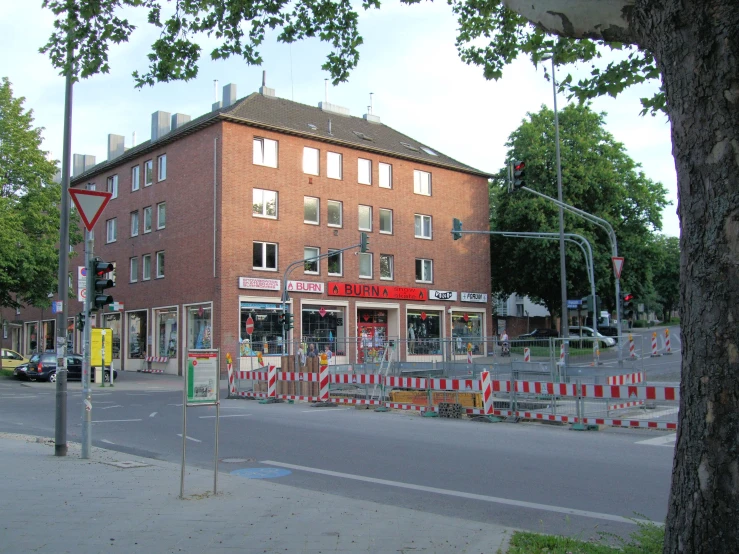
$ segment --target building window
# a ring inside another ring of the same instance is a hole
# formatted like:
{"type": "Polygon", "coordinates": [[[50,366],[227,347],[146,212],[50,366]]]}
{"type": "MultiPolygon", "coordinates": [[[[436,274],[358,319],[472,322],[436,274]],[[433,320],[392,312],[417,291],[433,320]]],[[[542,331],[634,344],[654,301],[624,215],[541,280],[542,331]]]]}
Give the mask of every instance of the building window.
{"type": "Polygon", "coordinates": [[[277,244],[257,241],[253,241],[253,269],[258,270],[277,271],[277,244]]]}
{"type": "Polygon", "coordinates": [[[278,208],[278,193],[274,191],[259,189],[255,188],[253,191],[253,216],[275,219],[277,218],[278,208]]]}
{"type": "Polygon", "coordinates": [[[343,161],[342,154],[331,152],[327,152],[327,176],[328,178],[341,180],[343,177],[343,161]]]}
{"type": "Polygon", "coordinates": [[[303,152],[303,172],[307,174],[314,175],[319,175],[319,157],[320,153],[318,149],[308,147],[304,147],[303,152]]]}
{"type": "Polygon", "coordinates": [[[164,251],[160,251],[156,253],[156,278],[163,278],[165,269],[165,255],[164,251]]]}
{"type": "Polygon", "coordinates": [[[144,228],[144,233],[149,233],[152,229],[152,207],[151,206],[143,208],[144,228]]]}
{"type": "Polygon", "coordinates": [[[127,313],[128,319],[127,328],[128,344],[128,357],[142,359],[146,357],[147,353],[148,321],[148,310],[141,310],[127,313]]]}
{"type": "Polygon", "coordinates": [[[422,195],[431,196],[431,174],[428,172],[418,170],[414,170],[414,193],[422,195]]]}
{"type": "Polygon", "coordinates": [[[138,271],[139,263],[138,257],[131,257],[130,260],[130,275],[129,282],[134,283],[138,281],[138,271]]]}
{"type": "Polygon", "coordinates": [[[432,239],[432,220],[431,216],[425,215],[415,214],[415,238],[432,239]]]}
{"type": "Polygon", "coordinates": [[[433,264],[432,260],[428,259],[416,259],[416,282],[433,283],[433,264]]]}
{"type": "Polygon", "coordinates": [[[428,309],[422,310],[411,310],[409,309],[407,313],[407,325],[408,353],[418,355],[441,354],[441,348],[440,339],[441,337],[441,330],[442,312],[436,312],[428,309]]]}
{"type": "Polygon", "coordinates": [[[118,219],[114,218],[106,221],[106,243],[111,243],[117,241],[117,220],[118,219]]]}
{"type": "Polygon", "coordinates": [[[343,223],[343,215],[342,202],[332,200],[328,200],[328,227],[342,227],[343,223]]]}
{"type": "Polygon", "coordinates": [[[147,160],[144,164],[144,186],[148,186],[152,185],[153,181],[153,160],[147,160]]]}
{"type": "Polygon", "coordinates": [[[484,315],[480,313],[458,312],[452,312],[452,329],[453,347],[456,354],[463,354],[467,352],[467,344],[472,344],[472,353],[483,353],[483,327],[482,322],[484,315]]]}
{"type": "Polygon", "coordinates": [[[164,229],[166,224],[166,202],[161,203],[157,204],[157,229],[164,229]]]}
{"type": "Polygon", "coordinates": [[[358,158],[358,183],[361,184],[371,185],[372,183],[371,177],[372,167],[371,161],[366,159],[358,158]]]}
{"type": "Polygon", "coordinates": [[[278,166],[277,162],[278,158],[278,142],[274,140],[263,138],[254,138],[253,145],[253,164],[276,168],[278,166]]]}
{"type": "Polygon", "coordinates": [[[392,234],[393,230],[393,211],[389,209],[379,208],[380,224],[380,233],[392,234]]]}
{"type": "Polygon", "coordinates": [[[359,230],[364,231],[372,231],[372,206],[359,205],[358,213],[359,215],[359,230]]]}
{"type": "MultiPolygon", "coordinates": [[[[345,356],[346,352],[345,308],[341,307],[326,306],[320,305],[303,305],[301,317],[302,342],[314,346],[314,350],[318,352],[324,352],[327,345],[334,356],[345,356]]],[[[335,362],[329,360],[330,364],[335,362]]]]}
{"type": "Polygon", "coordinates": [[[260,302],[256,303],[240,302],[240,322],[239,353],[241,357],[255,357],[259,352],[267,356],[277,356],[284,353],[284,344],[282,340],[282,327],[280,321],[282,310],[282,304],[260,302]],[[246,333],[247,320],[251,317],[254,327],[252,334],[246,333]]]}
{"type": "Polygon", "coordinates": [[[392,165],[384,163],[379,163],[379,187],[382,188],[392,189],[392,165]]]}
{"type": "Polygon", "coordinates": [[[157,336],[156,339],[156,355],[169,358],[177,358],[178,332],[178,323],[177,325],[178,314],[176,308],[167,308],[169,309],[156,310],[154,316],[157,336]]]}
{"type": "Polygon", "coordinates": [[[328,249],[329,255],[327,259],[328,274],[332,276],[339,276],[343,275],[343,252],[336,250],[328,249]]]}
{"type": "Polygon", "coordinates": [[[165,154],[158,157],[158,181],[162,181],[166,179],[167,175],[167,158],[165,154]]]}
{"type": "Polygon", "coordinates": [[[135,211],[130,213],[131,221],[131,238],[139,235],[139,211],[135,211]]]}
{"type": "Polygon", "coordinates": [[[212,348],[212,311],[210,305],[200,305],[198,306],[188,306],[187,311],[187,326],[186,335],[187,347],[190,349],[208,349],[212,348]]]}
{"type": "Polygon", "coordinates": [[[371,253],[359,253],[359,277],[371,279],[373,277],[372,264],[373,258],[371,253]]]}
{"type": "Polygon", "coordinates": [[[380,254],[380,279],[385,280],[392,280],[394,277],[394,258],[392,255],[384,254],[380,254]]]}
{"type": "Polygon", "coordinates": [[[112,351],[113,359],[117,360],[121,358],[121,334],[122,314],[118,313],[108,314],[103,315],[102,322],[103,328],[111,329],[112,337],[112,351]]]}
{"type": "Polygon", "coordinates": [[[107,178],[107,192],[113,193],[111,199],[118,198],[118,175],[114,175],[107,178]]]}
{"type": "Polygon", "coordinates": [[[137,166],[132,167],[132,191],[136,191],[140,189],[140,166],[136,165],[137,166]]]}
{"type": "Polygon", "coordinates": [[[319,210],[319,198],[309,197],[305,196],[304,199],[304,223],[318,225],[320,221],[319,210]]]}
{"type": "Polygon", "coordinates": [[[320,249],[315,247],[304,247],[304,254],[304,273],[307,274],[312,274],[316,275],[320,273],[319,270],[319,260],[315,259],[308,261],[309,259],[318,257],[320,254],[320,249]]]}
{"type": "Polygon", "coordinates": [[[147,281],[151,279],[151,254],[147,254],[142,256],[142,264],[143,268],[142,275],[142,280],[147,281]]]}

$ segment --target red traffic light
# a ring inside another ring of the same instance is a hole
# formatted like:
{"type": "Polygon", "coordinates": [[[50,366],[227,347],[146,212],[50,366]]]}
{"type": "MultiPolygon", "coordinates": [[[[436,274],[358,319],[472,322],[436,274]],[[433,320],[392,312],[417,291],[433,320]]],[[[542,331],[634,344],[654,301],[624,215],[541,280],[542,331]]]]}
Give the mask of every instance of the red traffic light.
{"type": "Polygon", "coordinates": [[[514,167],[514,171],[518,171],[516,172],[523,171],[525,168],[526,164],[524,161],[520,161],[520,162],[515,163],[514,167]]]}
{"type": "Polygon", "coordinates": [[[633,300],[634,296],[633,294],[629,293],[627,294],[625,294],[623,299],[624,299],[625,302],[629,302],[629,301],[633,300]]]}
{"type": "Polygon", "coordinates": [[[94,270],[94,274],[97,276],[101,276],[111,272],[114,270],[114,265],[110,262],[106,262],[99,259],[94,260],[93,266],[94,270]]]}

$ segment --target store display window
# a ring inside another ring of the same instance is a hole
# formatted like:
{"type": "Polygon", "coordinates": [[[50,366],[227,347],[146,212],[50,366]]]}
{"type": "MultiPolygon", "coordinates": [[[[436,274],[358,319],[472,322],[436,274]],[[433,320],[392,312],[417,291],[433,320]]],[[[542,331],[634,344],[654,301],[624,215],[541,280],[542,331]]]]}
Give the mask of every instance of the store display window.
{"type": "Polygon", "coordinates": [[[283,342],[282,329],[279,320],[279,315],[283,313],[283,305],[278,303],[240,302],[240,353],[241,357],[256,355],[260,352],[264,355],[282,355],[285,351],[283,342]],[[252,318],[254,329],[251,335],[246,333],[247,319],[252,318]]]}
{"type": "Polygon", "coordinates": [[[177,358],[178,342],[178,315],[176,307],[165,309],[155,310],[154,314],[154,319],[156,327],[156,355],[162,357],[173,358],[177,358]]]}
{"type": "Polygon", "coordinates": [[[485,314],[479,313],[453,312],[452,317],[452,335],[454,352],[459,354],[467,352],[467,345],[472,344],[472,354],[482,354],[483,330],[482,319],[485,314]]]}
{"type": "Polygon", "coordinates": [[[54,344],[55,344],[56,334],[55,325],[56,327],[56,321],[52,320],[42,321],[42,340],[39,346],[39,351],[55,351],[54,344]]]}
{"type": "Polygon", "coordinates": [[[346,355],[345,307],[313,305],[303,305],[301,319],[301,342],[307,345],[314,344],[317,351],[322,352],[327,344],[334,355],[346,355]]]}
{"type": "Polygon", "coordinates": [[[114,360],[119,360],[121,356],[120,350],[121,342],[121,325],[122,315],[118,312],[113,314],[107,314],[103,315],[103,323],[102,321],[103,328],[111,329],[112,333],[112,352],[114,360]]]}
{"type": "Polygon", "coordinates": [[[212,326],[212,310],[210,305],[201,305],[199,306],[189,306],[187,310],[187,348],[191,350],[196,349],[209,349],[213,348],[212,326]]]}
{"type": "Polygon", "coordinates": [[[30,355],[38,351],[38,324],[35,322],[31,323],[26,323],[25,336],[26,343],[25,344],[25,354],[30,355]]]}
{"type": "Polygon", "coordinates": [[[128,358],[142,359],[146,357],[147,353],[148,319],[148,312],[144,310],[127,313],[128,344],[128,358]]]}
{"type": "Polygon", "coordinates": [[[437,312],[425,310],[408,310],[407,315],[407,321],[406,334],[410,354],[419,354],[428,355],[441,354],[441,322],[442,312],[437,312]]]}

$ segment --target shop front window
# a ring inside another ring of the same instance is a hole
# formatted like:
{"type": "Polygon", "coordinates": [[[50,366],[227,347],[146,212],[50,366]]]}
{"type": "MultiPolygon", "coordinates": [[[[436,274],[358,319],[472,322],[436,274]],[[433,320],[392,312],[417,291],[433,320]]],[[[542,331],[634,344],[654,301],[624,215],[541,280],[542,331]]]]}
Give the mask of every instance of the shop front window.
{"type": "Polygon", "coordinates": [[[128,335],[128,357],[141,359],[146,357],[147,338],[148,324],[147,311],[143,310],[141,311],[131,312],[127,314],[128,319],[127,323],[128,335]]]}
{"type": "Polygon", "coordinates": [[[157,356],[172,358],[177,358],[177,346],[178,342],[177,337],[178,326],[177,323],[177,308],[170,308],[155,311],[155,323],[157,327],[157,356]]]}
{"type": "Polygon", "coordinates": [[[344,307],[326,307],[318,305],[303,305],[301,317],[302,341],[308,348],[310,344],[314,344],[317,351],[324,351],[327,344],[333,354],[342,356],[346,354],[345,311],[344,307]]]}
{"type": "Polygon", "coordinates": [[[212,326],[212,311],[210,306],[192,306],[188,307],[187,318],[188,331],[187,344],[187,349],[209,349],[213,348],[212,326]]]}
{"type": "Polygon", "coordinates": [[[39,351],[54,351],[55,337],[56,334],[55,327],[56,322],[54,320],[42,321],[42,342],[39,346],[39,351]]]}
{"type": "Polygon", "coordinates": [[[459,354],[467,352],[468,344],[470,344],[473,354],[482,354],[483,331],[482,320],[483,314],[477,313],[452,312],[452,335],[454,352],[459,354]]]}
{"type": "Polygon", "coordinates": [[[279,316],[282,312],[282,304],[272,303],[257,303],[241,302],[240,311],[240,353],[241,357],[253,356],[260,352],[264,355],[280,355],[284,353],[282,332],[282,328],[279,321],[279,316]],[[248,318],[252,319],[254,328],[251,335],[247,334],[246,329],[248,318]]]}
{"type": "Polygon", "coordinates": [[[111,329],[112,335],[112,349],[113,359],[118,360],[120,359],[121,334],[121,313],[115,313],[113,314],[107,314],[103,315],[103,323],[102,321],[103,328],[111,329]]]}
{"type": "Polygon", "coordinates": [[[26,339],[25,354],[28,355],[38,351],[38,324],[34,322],[35,323],[27,323],[25,335],[26,339]]]}
{"type": "Polygon", "coordinates": [[[408,310],[407,317],[407,339],[409,342],[409,353],[414,354],[424,354],[428,355],[441,354],[441,312],[434,312],[423,310],[408,310]]]}

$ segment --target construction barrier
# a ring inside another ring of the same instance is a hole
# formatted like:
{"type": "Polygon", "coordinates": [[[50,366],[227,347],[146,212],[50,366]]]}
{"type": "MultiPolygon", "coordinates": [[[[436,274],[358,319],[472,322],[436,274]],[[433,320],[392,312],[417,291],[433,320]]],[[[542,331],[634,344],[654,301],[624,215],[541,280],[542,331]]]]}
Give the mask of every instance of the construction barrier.
{"type": "Polygon", "coordinates": [[[531,360],[531,352],[530,348],[526,347],[524,347],[524,361],[525,363],[529,363],[531,360]]]}
{"type": "Polygon", "coordinates": [[[669,328],[665,328],[665,352],[663,352],[667,355],[671,355],[672,353],[671,348],[670,337],[670,333],[669,328]]]}
{"type": "Polygon", "coordinates": [[[657,333],[653,331],[652,338],[652,350],[651,357],[658,357],[662,355],[658,352],[657,337],[657,333]]]}

